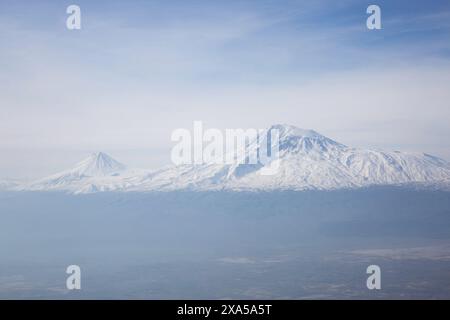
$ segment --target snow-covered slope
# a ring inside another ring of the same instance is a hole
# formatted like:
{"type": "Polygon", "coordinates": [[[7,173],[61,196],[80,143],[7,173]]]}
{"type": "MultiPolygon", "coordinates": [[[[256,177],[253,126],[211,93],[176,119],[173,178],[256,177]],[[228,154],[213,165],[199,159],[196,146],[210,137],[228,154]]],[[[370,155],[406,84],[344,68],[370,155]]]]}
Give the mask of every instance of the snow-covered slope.
{"type": "Polygon", "coordinates": [[[349,147],[328,138],[312,130],[305,130],[287,125],[275,125],[267,130],[278,129],[280,133],[279,147],[280,151],[279,160],[279,169],[275,175],[261,175],[262,165],[245,164],[237,165],[206,165],[194,166],[186,165],[167,168],[140,178],[133,185],[132,190],[170,190],[183,188],[207,190],[212,189],[255,190],[291,190],[353,188],[373,185],[392,185],[417,183],[436,184],[447,184],[450,180],[450,164],[444,160],[422,153],[418,154],[357,149],[349,147]]]}
{"type": "Polygon", "coordinates": [[[0,191],[14,190],[19,184],[19,183],[15,181],[5,180],[0,180],[0,191]]]}
{"type": "Polygon", "coordinates": [[[66,190],[76,192],[92,192],[96,191],[109,190],[107,187],[114,178],[119,176],[126,170],[125,166],[104,153],[98,152],[90,155],[89,157],[75,165],[73,169],[67,170],[37,181],[23,187],[23,189],[30,190],[66,190]]]}
{"type": "MultiPolygon", "coordinates": [[[[73,169],[36,182],[26,188],[33,190],[66,190],[72,192],[81,193],[112,190],[121,191],[164,191],[184,189],[195,190],[289,190],[355,188],[373,185],[388,185],[419,184],[436,187],[450,186],[450,164],[442,159],[422,153],[389,152],[351,148],[326,137],[312,130],[304,130],[290,125],[275,125],[267,130],[278,129],[280,134],[279,147],[278,172],[273,175],[262,175],[261,171],[265,167],[261,164],[212,164],[171,166],[150,172],[124,171],[124,166],[104,154],[97,154],[82,162],[73,169]]],[[[250,148],[260,148],[258,141],[250,143],[250,148]]]]}

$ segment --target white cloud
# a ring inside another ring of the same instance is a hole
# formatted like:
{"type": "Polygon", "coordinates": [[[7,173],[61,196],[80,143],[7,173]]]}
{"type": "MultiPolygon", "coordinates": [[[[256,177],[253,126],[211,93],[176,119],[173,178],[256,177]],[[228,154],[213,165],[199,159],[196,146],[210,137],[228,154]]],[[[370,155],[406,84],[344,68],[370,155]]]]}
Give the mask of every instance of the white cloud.
{"type": "MultiPolygon", "coordinates": [[[[438,40],[424,46],[422,41],[384,45],[362,46],[359,38],[368,36],[360,25],[346,24],[341,26],[313,23],[310,14],[326,9],[322,3],[305,7],[262,10],[244,6],[237,11],[230,8],[187,15],[185,20],[152,17],[148,23],[131,21],[126,13],[114,15],[112,20],[105,14],[87,15],[91,24],[85,25],[79,34],[47,26],[35,29],[17,19],[0,19],[0,66],[0,151],[16,150],[121,150],[124,157],[132,158],[128,150],[166,150],[170,145],[170,134],[175,128],[192,126],[193,120],[203,120],[207,126],[220,128],[249,127],[263,128],[273,123],[288,123],[316,130],[348,145],[378,147],[393,149],[423,151],[450,159],[449,101],[450,65],[447,60],[441,60],[432,54],[449,47],[438,40]]],[[[0,160],[0,177],[22,171],[27,162],[16,153],[8,151],[12,158],[0,160]]],[[[427,15],[422,19],[442,28],[442,15],[427,15]]],[[[414,30],[393,20],[392,25],[400,30],[414,30]]],[[[42,163],[49,162],[45,157],[33,160],[42,163]]],[[[169,159],[159,153],[158,160],[169,159]]],[[[183,8],[176,14],[183,16],[183,8]]]]}

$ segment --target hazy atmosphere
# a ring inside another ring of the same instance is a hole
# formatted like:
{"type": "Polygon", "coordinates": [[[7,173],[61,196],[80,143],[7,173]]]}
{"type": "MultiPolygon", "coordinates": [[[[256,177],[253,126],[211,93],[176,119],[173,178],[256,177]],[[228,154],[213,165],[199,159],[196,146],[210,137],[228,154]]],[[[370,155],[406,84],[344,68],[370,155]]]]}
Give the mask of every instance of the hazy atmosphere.
{"type": "Polygon", "coordinates": [[[186,0],[114,0],[44,1],[0,0],[0,299],[396,299],[450,299],[450,1],[388,0],[375,3],[359,0],[232,0],[228,1],[186,0]]]}
{"type": "Polygon", "coordinates": [[[15,1],[1,0],[0,9],[0,178],[38,178],[71,166],[92,152],[105,151],[134,167],[155,168],[170,162],[170,133],[177,128],[192,128],[193,120],[202,120],[208,128],[265,128],[275,123],[286,123],[317,131],[349,146],[423,152],[450,159],[450,129],[448,125],[450,93],[450,4],[446,1],[379,1],[382,10],[382,29],[372,32],[366,28],[366,1],[231,1],[221,2],[199,1],[77,1],[82,10],[82,29],[74,32],[65,27],[67,1],[15,1]]]}

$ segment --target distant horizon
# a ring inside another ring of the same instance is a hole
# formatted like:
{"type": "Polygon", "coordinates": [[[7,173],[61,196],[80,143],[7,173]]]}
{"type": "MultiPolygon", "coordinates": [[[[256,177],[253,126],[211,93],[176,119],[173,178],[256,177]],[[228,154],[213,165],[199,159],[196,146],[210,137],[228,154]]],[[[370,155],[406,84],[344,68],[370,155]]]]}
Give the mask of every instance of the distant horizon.
{"type": "Polygon", "coordinates": [[[173,146],[171,162],[156,168],[132,165],[103,150],[92,152],[85,158],[72,161],[72,165],[34,179],[11,179],[17,182],[8,186],[8,179],[2,188],[13,191],[50,191],[59,190],[77,194],[108,191],[162,191],[190,189],[199,190],[264,190],[330,190],[344,188],[359,188],[374,185],[396,185],[421,184],[446,190],[450,185],[450,161],[422,152],[406,152],[402,151],[352,147],[341,143],[310,129],[303,129],[287,124],[274,124],[265,129],[245,128],[227,128],[225,133],[220,134],[221,139],[233,137],[229,142],[221,141],[218,148],[222,148],[219,157],[211,158],[207,156],[213,147],[218,153],[216,144],[218,128],[206,128],[198,121],[193,123],[192,133],[185,127],[172,137],[173,146]],[[216,136],[213,144],[208,138],[214,131],[216,136]],[[183,157],[178,161],[181,148],[184,155],[187,151],[188,157],[183,157]],[[264,147],[269,138],[273,141],[270,146],[264,147]],[[267,152],[265,148],[270,148],[270,155],[262,156],[267,152]],[[181,141],[178,134],[182,132],[184,137],[181,141]],[[244,162],[241,161],[243,152],[246,156],[244,162]],[[186,171],[186,165],[193,168],[186,171]],[[244,143],[249,138],[247,147],[244,143]]]}
{"type": "MultiPolygon", "coordinates": [[[[64,150],[53,150],[64,155],[64,160],[55,161],[52,166],[42,170],[40,175],[36,174],[32,176],[24,176],[20,175],[14,176],[4,176],[0,174],[0,179],[5,180],[30,181],[50,175],[70,168],[82,161],[97,153],[103,153],[127,166],[127,168],[150,170],[155,170],[168,165],[173,165],[170,161],[170,153],[174,143],[172,142],[164,149],[159,149],[159,156],[156,162],[152,157],[155,150],[133,150],[137,153],[141,153],[140,157],[140,161],[131,161],[132,165],[128,165],[127,161],[122,161],[121,155],[125,154],[125,158],[129,158],[126,155],[131,150],[114,150],[108,151],[108,149],[91,150],[64,150]],[[80,155],[77,159],[67,157],[68,151],[75,155],[80,155]],[[164,163],[164,158],[166,158],[164,163]]],[[[406,150],[379,148],[375,148],[360,146],[352,146],[325,135],[324,136],[350,148],[390,152],[396,152],[416,154],[423,154],[437,157],[445,161],[450,162],[450,160],[435,154],[431,154],[427,152],[419,150],[406,150]]],[[[31,157],[36,166],[39,167],[44,160],[41,161],[38,157],[31,157]]],[[[295,126],[295,128],[303,130],[313,130],[321,135],[323,134],[312,128],[302,128],[295,126]]],[[[286,123],[280,124],[274,124],[267,127],[268,128],[277,125],[283,125],[294,126],[286,123]]],[[[227,128],[230,129],[248,129],[246,128],[227,128]]],[[[50,150],[39,150],[46,153],[50,150]]],[[[21,169],[26,172],[26,168],[21,169]]],[[[33,151],[39,152],[37,149],[33,151]]]]}
{"type": "MultiPolygon", "coordinates": [[[[280,300],[318,299],[450,299],[450,0],[362,0],[224,0],[95,0],[0,0],[0,254],[1,260],[0,299],[164,299],[175,299],[175,304],[161,306],[161,311],[176,317],[214,318],[223,315],[275,316],[286,309],[276,302],[280,300]],[[224,305],[222,299],[238,301],[224,305]]],[[[291,304],[294,314],[302,307],[291,304]]]]}
{"type": "Polygon", "coordinates": [[[174,129],[191,126],[193,120],[202,120],[207,126],[217,128],[263,128],[273,123],[289,123],[305,128],[311,128],[347,145],[379,149],[423,152],[450,160],[450,109],[448,105],[450,98],[450,4],[443,0],[430,3],[416,0],[378,1],[382,14],[381,30],[370,30],[366,27],[367,5],[357,0],[300,2],[288,0],[243,1],[233,0],[222,3],[171,1],[133,2],[80,0],[76,2],[82,11],[81,30],[67,30],[66,4],[45,0],[37,2],[4,0],[0,2],[0,137],[0,174],[1,178],[42,176],[66,167],[88,151],[105,150],[134,165],[156,168],[169,161],[170,134],[174,129]]]}

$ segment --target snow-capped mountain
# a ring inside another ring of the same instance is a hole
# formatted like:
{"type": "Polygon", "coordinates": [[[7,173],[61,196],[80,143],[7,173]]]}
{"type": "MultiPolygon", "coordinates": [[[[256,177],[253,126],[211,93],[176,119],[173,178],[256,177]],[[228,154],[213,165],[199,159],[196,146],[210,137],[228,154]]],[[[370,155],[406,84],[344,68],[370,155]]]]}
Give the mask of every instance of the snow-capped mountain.
{"type": "MultiPolygon", "coordinates": [[[[353,188],[374,185],[385,185],[419,183],[434,184],[450,182],[450,164],[444,160],[422,153],[418,154],[357,149],[346,146],[322,135],[312,130],[304,130],[290,125],[274,125],[268,131],[275,129],[279,130],[279,149],[278,172],[273,175],[261,175],[262,165],[239,164],[227,165],[208,164],[195,166],[189,165],[170,167],[138,178],[131,189],[136,190],[168,190],[179,189],[218,190],[222,189],[241,190],[292,190],[353,188]]],[[[260,144],[254,142],[249,148],[259,148],[260,144]]]]}
{"type": "MultiPolygon", "coordinates": [[[[164,191],[188,189],[195,190],[290,190],[355,188],[376,185],[401,185],[418,184],[449,187],[450,183],[450,163],[437,157],[421,153],[405,153],[396,151],[390,152],[352,148],[328,138],[312,130],[304,130],[290,125],[275,125],[268,129],[265,134],[276,128],[279,133],[279,156],[277,160],[278,170],[274,175],[262,175],[261,172],[265,166],[261,164],[213,164],[169,166],[155,171],[126,171],[124,166],[103,153],[95,154],[78,164],[75,168],[36,182],[24,188],[31,190],[62,190],[78,193],[102,191],[164,191]]],[[[250,143],[250,149],[260,149],[262,141],[256,140],[250,143]]]]}
{"type": "Polygon", "coordinates": [[[105,184],[107,185],[109,180],[114,180],[113,177],[117,177],[126,170],[125,166],[104,153],[98,152],[90,155],[89,157],[75,165],[73,169],[67,170],[34,182],[22,188],[24,189],[31,190],[69,190],[75,192],[89,192],[100,191],[102,190],[101,185],[105,184]]]}
{"type": "Polygon", "coordinates": [[[75,174],[81,176],[89,176],[93,177],[114,175],[123,171],[127,168],[122,164],[112,158],[106,154],[102,152],[92,154],[86,159],[77,164],[74,169],[70,171],[71,174],[75,174]]]}

